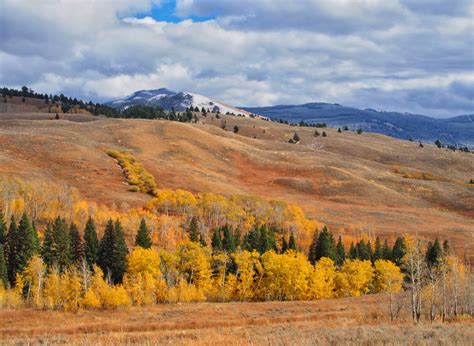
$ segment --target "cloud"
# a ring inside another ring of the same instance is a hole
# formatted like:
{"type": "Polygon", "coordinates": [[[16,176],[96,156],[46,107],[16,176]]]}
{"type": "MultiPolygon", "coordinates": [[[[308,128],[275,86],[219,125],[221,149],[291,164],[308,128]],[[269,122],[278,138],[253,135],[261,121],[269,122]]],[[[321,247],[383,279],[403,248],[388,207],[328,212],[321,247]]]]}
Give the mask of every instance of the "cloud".
{"type": "Polygon", "coordinates": [[[474,29],[474,5],[467,1],[454,2],[415,0],[366,0],[362,1],[338,0],[330,1],[301,0],[291,2],[280,0],[238,1],[225,0],[215,1],[177,0],[175,13],[183,19],[177,23],[154,20],[151,13],[160,10],[160,1],[142,0],[95,1],[91,0],[45,1],[40,4],[32,0],[19,1],[3,0],[0,6],[0,80],[7,86],[27,85],[38,91],[51,93],[62,92],[78,97],[101,101],[123,96],[139,89],[166,87],[204,94],[230,104],[247,106],[322,101],[382,109],[407,111],[439,116],[474,113],[473,99],[474,29]],[[202,22],[195,22],[189,18],[194,16],[215,18],[202,22]]]}

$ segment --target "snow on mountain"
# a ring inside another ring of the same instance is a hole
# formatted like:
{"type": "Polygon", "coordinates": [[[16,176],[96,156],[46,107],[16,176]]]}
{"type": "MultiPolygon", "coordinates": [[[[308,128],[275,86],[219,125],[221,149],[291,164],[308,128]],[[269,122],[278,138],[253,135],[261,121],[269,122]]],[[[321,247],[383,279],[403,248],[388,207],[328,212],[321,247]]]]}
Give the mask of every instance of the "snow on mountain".
{"type": "Polygon", "coordinates": [[[177,111],[182,111],[191,106],[200,110],[203,108],[209,111],[216,112],[218,111],[223,114],[229,113],[237,115],[250,116],[250,112],[227,105],[221,102],[216,101],[202,95],[186,92],[179,92],[179,93],[163,88],[152,90],[143,90],[137,91],[125,98],[113,101],[107,103],[109,106],[120,110],[124,110],[135,105],[144,105],[156,107],[160,107],[166,110],[170,110],[173,108],[177,111]]]}

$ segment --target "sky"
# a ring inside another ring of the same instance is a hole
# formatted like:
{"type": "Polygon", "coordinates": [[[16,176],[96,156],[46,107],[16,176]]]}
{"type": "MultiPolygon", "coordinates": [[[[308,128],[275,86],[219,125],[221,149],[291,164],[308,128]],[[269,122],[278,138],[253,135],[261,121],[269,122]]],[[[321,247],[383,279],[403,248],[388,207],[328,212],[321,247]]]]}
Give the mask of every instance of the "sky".
{"type": "Polygon", "coordinates": [[[198,93],[235,106],[261,106],[315,102],[337,103],[354,107],[415,113],[443,117],[474,113],[474,1],[463,0],[213,0],[0,0],[0,85],[10,87],[28,86],[40,93],[63,93],[70,96],[98,102],[120,98],[138,90],[166,87],[172,90],[198,93]]]}

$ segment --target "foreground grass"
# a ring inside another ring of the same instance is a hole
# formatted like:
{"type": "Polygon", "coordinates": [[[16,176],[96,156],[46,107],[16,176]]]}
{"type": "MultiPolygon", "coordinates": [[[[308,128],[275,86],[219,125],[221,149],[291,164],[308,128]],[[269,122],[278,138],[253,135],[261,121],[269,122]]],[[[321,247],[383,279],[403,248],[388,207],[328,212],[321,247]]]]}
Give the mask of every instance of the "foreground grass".
{"type": "Polygon", "coordinates": [[[323,301],[301,302],[231,303],[210,303],[166,305],[117,311],[83,311],[76,313],[34,310],[3,310],[0,314],[0,344],[36,344],[40,343],[53,344],[184,344],[231,345],[252,344],[296,344],[300,345],[323,344],[452,344],[469,345],[474,338],[474,326],[472,322],[436,324],[424,324],[414,325],[402,315],[399,321],[393,322],[387,321],[386,304],[386,297],[378,295],[323,301]]]}

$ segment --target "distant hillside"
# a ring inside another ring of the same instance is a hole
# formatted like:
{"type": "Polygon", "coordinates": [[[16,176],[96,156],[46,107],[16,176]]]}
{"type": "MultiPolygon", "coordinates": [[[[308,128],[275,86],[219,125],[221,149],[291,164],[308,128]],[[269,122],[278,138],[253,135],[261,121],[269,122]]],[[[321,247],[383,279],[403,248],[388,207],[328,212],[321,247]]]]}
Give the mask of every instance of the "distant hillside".
{"type": "Polygon", "coordinates": [[[173,109],[178,112],[181,112],[190,107],[197,108],[200,110],[203,108],[209,112],[232,113],[236,115],[250,115],[247,111],[239,109],[211,99],[202,95],[186,92],[176,92],[163,88],[150,90],[143,90],[137,91],[130,95],[122,99],[116,100],[106,103],[109,106],[121,111],[125,110],[130,107],[138,105],[143,105],[162,108],[165,110],[169,110],[173,109]]]}
{"type": "Polygon", "coordinates": [[[358,109],[337,104],[319,103],[310,103],[301,105],[284,105],[265,107],[242,107],[248,111],[275,119],[286,120],[297,123],[301,121],[312,123],[325,123],[329,126],[338,127],[348,126],[351,130],[360,128],[366,131],[379,133],[402,139],[412,139],[432,142],[438,140],[446,144],[463,145],[474,147],[474,115],[464,115],[448,119],[435,119],[426,116],[404,113],[376,111],[372,109],[358,109]]]}

